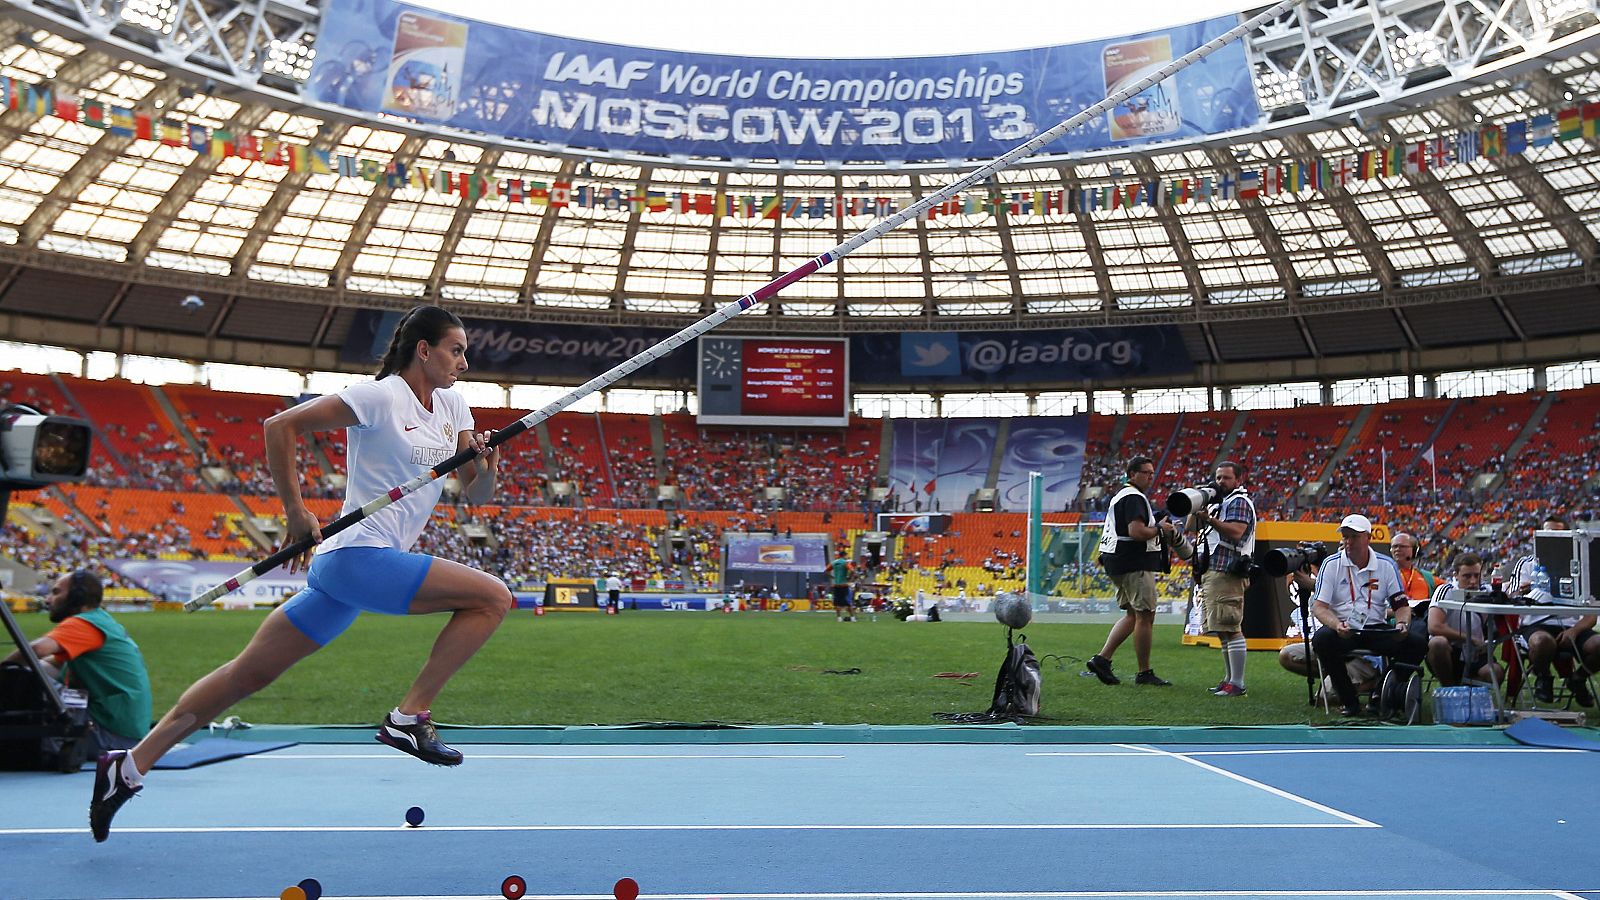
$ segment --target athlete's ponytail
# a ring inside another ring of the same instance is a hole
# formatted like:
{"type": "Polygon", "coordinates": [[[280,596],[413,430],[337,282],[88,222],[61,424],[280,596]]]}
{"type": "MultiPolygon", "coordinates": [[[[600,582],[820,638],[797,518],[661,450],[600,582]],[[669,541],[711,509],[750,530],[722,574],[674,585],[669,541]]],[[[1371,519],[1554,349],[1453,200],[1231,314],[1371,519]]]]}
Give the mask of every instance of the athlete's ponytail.
{"type": "Polygon", "coordinates": [[[398,322],[390,344],[381,361],[381,366],[375,377],[380,379],[404,370],[414,358],[416,343],[420,340],[432,345],[438,344],[450,328],[465,329],[462,320],[451,312],[435,306],[418,306],[407,312],[398,322]]]}

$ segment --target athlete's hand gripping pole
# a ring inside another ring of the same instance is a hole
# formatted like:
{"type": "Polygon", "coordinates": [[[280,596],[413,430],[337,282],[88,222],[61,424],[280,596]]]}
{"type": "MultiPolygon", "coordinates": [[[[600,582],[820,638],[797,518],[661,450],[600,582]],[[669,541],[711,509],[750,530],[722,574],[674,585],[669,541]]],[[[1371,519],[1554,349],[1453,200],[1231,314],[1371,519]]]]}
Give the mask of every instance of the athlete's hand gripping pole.
{"type": "MultiPolygon", "coordinates": [[[[485,449],[495,448],[585,397],[608,386],[664,356],[780,292],[784,288],[874,240],[973,185],[1006,168],[1077,127],[1160,82],[1279,15],[1304,0],[1283,0],[1136,82],[1126,86],[950,184],[859,233],[834,248],[810,260],[569,392],[569,393],[492,434],[485,449]]],[[[468,448],[321,529],[322,538],[331,537],[477,457],[478,451],[468,448]]],[[[185,610],[195,611],[309,550],[315,542],[308,537],[282,549],[184,604],[185,610]]]]}

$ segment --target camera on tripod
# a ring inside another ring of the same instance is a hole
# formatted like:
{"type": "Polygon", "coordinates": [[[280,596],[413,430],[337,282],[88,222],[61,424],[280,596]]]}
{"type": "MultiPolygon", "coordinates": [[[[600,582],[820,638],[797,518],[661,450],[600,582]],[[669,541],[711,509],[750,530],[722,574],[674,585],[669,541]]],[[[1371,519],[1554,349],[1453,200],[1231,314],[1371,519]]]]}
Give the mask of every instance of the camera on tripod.
{"type": "Polygon", "coordinates": [[[1197,509],[1201,509],[1217,502],[1223,493],[1220,487],[1213,482],[1184,489],[1169,495],[1166,502],[1167,509],[1175,516],[1185,517],[1190,515],[1197,509]]]}
{"type": "Polygon", "coordinates": [[[1271,550],[1264,554],[1260,566],[1269,576],[1281,578],[1292,572],[1303,571],[1312,566],[1318,566],[1326,559],[1330,552],[1324,543],[1315,541],[1301,541],[1293,548],[1279,548],[1271,550]]]}

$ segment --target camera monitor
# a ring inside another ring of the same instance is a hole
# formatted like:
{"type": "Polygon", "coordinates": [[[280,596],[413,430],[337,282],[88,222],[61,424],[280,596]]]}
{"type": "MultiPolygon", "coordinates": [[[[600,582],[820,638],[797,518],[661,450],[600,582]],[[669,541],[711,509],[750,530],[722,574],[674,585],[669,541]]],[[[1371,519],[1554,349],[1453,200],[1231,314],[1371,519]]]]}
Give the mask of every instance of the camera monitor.
{"type": "Polygon", "coordinates": [[[92,444],[92,427],[86,420],[42,414],[26,406],[12,405],[0,410],[0,479],[14,486],[35,487],[52,483],[81,481],[87,474],[92,444]]]}

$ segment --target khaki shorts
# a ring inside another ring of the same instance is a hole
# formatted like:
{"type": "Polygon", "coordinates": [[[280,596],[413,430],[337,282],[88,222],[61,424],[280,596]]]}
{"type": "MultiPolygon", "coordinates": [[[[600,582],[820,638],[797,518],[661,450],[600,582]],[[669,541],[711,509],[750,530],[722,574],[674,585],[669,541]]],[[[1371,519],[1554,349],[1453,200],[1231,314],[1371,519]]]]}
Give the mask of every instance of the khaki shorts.
{"type": "Polygon", "coordinates": [[[1117,601],[1120,609],[1144,612],[1153,612],[1156,608],[1157,597],[1154,573],[1147,571],[1138,571],[1110,577],[1117,589],[1117,601]]]}
{"type": "Polygon", "coordinates": [[[1202,630],[1207,633],[1235,633],[1241,631],[1244,615],[1244,597],[1246,585],[1245,579],[1218,572],[1208,572],[1203,577],[1201,587],[1202,609],[1202,630]]]}

